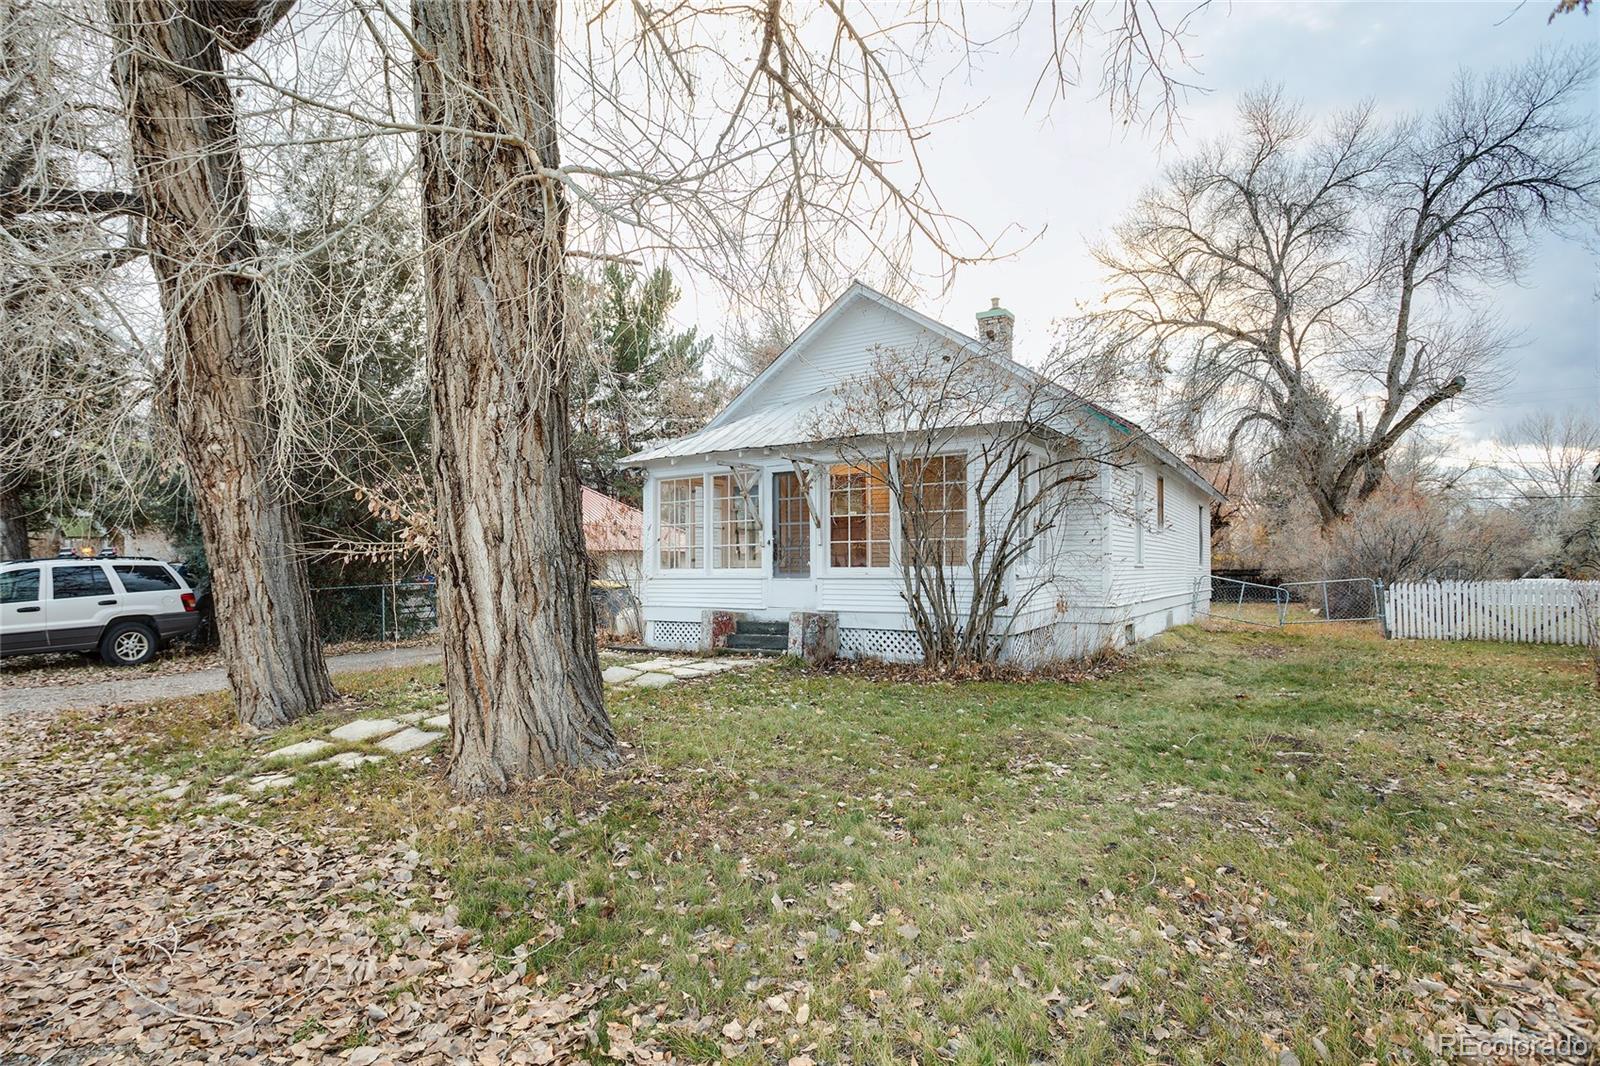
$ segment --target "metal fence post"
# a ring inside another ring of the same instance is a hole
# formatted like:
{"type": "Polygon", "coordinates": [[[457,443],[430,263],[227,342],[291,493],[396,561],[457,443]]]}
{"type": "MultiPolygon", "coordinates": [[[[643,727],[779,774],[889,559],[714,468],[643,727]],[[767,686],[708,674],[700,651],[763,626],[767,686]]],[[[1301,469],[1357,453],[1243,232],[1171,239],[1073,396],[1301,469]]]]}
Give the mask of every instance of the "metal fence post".
{"type": "Polygon", "coordinates": [[[1374,580],[1374,597],[1375,609],[1379,622],[1381,636],[1385,639],[1391,639],[1391,634],[1387,620],[1384,598],[1385,588],[1382,579],[1374,580]]]}
{"type": "Polygon", "coordinates": [[[380,586],[380,627],[379,640],[387,640],[387,586],[380,586]]]}

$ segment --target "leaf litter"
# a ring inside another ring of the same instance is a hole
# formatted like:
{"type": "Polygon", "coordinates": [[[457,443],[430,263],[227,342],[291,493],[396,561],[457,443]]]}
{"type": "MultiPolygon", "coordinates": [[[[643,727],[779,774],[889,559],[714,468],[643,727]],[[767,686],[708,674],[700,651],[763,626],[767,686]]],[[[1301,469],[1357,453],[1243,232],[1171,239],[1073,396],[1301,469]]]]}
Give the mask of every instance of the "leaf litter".
{"type": "MultiPolygon", "coordinates": [[[[457,921],[450,892],[405,842],[381,842],[356,834],[313,840],[212,814],[147,824],[114,800],[110,758],[82,749],[65,751],[38,720],[16,723],[0,740],[6,783],[0,795],[0,1054],[50,1057],[72,1049],[77,1063],[275,1061],[546,1063],[569,1061],[596,1045],[600,1020],[596,984],[555,990],[521,961],[503,966],[457,921]]],[[[611,1049],[642,1063],[662,1056],[612,1024],[611,1049]]]]}

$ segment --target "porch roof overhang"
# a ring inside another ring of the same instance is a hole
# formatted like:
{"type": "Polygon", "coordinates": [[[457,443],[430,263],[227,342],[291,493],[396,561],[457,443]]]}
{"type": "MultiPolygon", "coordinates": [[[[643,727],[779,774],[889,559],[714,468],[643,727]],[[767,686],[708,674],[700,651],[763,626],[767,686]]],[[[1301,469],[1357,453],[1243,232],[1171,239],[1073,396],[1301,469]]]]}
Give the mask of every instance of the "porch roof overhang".
{"type": "Polygon", "coordinates": [[[834,393],[828,391],[817,393],[791,404],[765,408],[738,419],[712,426],[682,437],[664,441],[622,458],[622,465],[637,466],[660,460],[701,456],[760,448],[817,443],[827,438],[820,425],[834,393]]]}
{"type": "MultiPolygon", "coordinates": [[[[841,439],[837,431],[831,433],[824,427],[835,415],[839,392],[828,388],[789,403],[762,408],[740,418],[712,424],[695,433],[655,444],[621,459],[622,466],[643,466],[659,461],[719,455],[757,449],[821,444],[841,439]]],[[[1063,414],[1050,420],[1052,429],[1065,437],[1077,436],[1084,418],[1102,421],[1125,446],[1141,448],[1171,468],[1216,504],[1227,497],[1200,473],[1137,425],[1020,365],[1007,361],[1003,368],[1034,387],[1043,387],[1066,398],[1063,414]]],[[[1007,423],[1019,417],[1018,410],[1001,400],[963,410],[948,423],[936,427],[939,433],[1007,423]]],[[[923,431],[935,428],[922,424],[923,431]]]]}

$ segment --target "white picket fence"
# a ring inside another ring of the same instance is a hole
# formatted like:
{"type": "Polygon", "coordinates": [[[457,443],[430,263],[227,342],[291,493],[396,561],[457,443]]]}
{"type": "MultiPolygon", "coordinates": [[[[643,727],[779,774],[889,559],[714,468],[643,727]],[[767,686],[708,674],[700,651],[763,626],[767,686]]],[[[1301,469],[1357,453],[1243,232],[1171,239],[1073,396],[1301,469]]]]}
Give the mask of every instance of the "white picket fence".
{"type": "Polygon", "coordinates": [[[1398,638],[1496,641],[1565,644],[1586,644],[1590,638],[1590,625],[1599,624],[1588,617],[1578,589],[1584,589],[1589,602],[1588,612],[1600,612],[1600,581],[1522,580],[1516,581],[1397,583],[1386,590],[1385,616],[1389,635],[1398,638]]]}

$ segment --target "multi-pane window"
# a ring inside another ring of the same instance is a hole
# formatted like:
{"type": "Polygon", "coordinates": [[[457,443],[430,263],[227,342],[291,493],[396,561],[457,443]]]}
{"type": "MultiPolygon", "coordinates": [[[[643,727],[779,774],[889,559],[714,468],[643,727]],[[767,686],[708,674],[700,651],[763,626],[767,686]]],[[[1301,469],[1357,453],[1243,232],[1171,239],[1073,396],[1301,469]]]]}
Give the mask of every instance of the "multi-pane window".
{"type": "Polygon", "coordinates": [[[944,565],[964,565],[967,560],[967,486],[965,456],[951,455],[901,461],[900,470],[903,481],[902,518],[908,545],[915,545],[920,551],[908,558],[920,558],[926,563],[940,561],[944,565]]]}
{"type": "Polygon", "coordinates": [[[712,485],[714,514],[713,535],[714,565],[719,568],[746,568],[759,566],[761,553],[760,477],[757,471],[737,471],[733,473],[712,476],[712,485]]]}
{"type": "Polygon", "coordinates": [[[890,492],[881,467],[839,465],[831,468],[829,488],[829,534],[830,564],[835,567],[887,567],[889,563],[890,492]]]}
{"type": "Polygon", "coordinates": [[[658,515],[660,565],[663,570],[697,569],[703,566],[701,538],[704,517],[703,480],[699,477],[664,480],[659,484],[658,515]]]}

